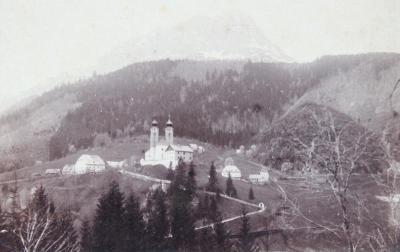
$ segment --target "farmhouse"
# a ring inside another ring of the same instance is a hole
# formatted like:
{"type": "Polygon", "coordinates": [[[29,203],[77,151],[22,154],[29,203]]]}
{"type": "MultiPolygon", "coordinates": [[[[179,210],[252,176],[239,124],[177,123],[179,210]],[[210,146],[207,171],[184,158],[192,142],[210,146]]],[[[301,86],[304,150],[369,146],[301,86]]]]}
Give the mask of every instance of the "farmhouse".
{"type": "Polygon", "coordinates": [[[225,165],[221,173],[222,176],[225,177],[229,177],[229,175],[230,175],[232,179],[240,179],[241,177],[241,172],[238,168],[234,163],[234,162],[232,158],[227,158],[225,161],[225,165]]]}
{"type": "Polygon", "coordinates": [[[171,119],[169,118],[166,124],[165,133],[165,140],[159,141],[159,135],[158,122],[154,119],[150,130],[150,147],[145,153],[145,158],[140,160],[140,163],[142,166],[147,165],[162,165],[167,168],[172,167],[170,168],[175,169],[180,159],[184,162],[188,163],[193,161],[193,149],[188,146],[184,145],[178,145],[174,144],[173,139],[173,125],[171,119]]]}
{"type": "Polygon", "coordinates": [[[263,167],[260,172],[259,174],[253,174],[249,175],[249,179],[251,183],[258,184],[264,184],[268,182],[269,180],[269,173],[267,168],[265,167],[263,167]]]}
{"type": "Polygon", "coordinates": [[[102,158],[97,155],[92,155],[84,154],[77,160],[74,166],[74,169],[73,174],[77,174],[96,173],[103,172],[105,169],[105,163],[102,158]]]}

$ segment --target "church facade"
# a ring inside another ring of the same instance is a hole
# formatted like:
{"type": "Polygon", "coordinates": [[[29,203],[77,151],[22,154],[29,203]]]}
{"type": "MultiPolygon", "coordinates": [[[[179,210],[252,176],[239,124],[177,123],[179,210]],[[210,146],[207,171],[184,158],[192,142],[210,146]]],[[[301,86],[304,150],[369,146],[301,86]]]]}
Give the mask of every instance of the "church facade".
{"type": "Polygon", "coordinates": [[[165,139],[159,140],[159,132],[158,123],[155,119],[152,122],[149,139],[150,143],[150,147],[145,153],[144,159],[139,160],[142,166],[149,165],[162,165],[167,168],[172,167],[170,168],[175,169],[180,159],[184,162],[188,163],[193,161],[193,149],[188,146],[184,145],[180,145],[174,144],[174,138],[173,125],[171,119],[169,118],[166,124],[165,131],[165,139]]]}

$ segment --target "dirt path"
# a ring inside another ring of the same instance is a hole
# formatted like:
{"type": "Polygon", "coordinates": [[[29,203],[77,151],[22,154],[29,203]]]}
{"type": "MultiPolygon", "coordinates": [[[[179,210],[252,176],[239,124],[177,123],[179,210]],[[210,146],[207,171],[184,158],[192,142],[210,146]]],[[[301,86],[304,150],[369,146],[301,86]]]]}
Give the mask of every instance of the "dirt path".
{"type": "MultiPolygon", "coordinates": [[[[230,197],[224,194],[220,194],[221,197],[238,203],[244,205],[250,206],[256,208],[257,210],[247,213],[247,216],[258,214],[265,212],[266,208],[264,204],[257,205],[246,201],[235,198],[230,197]]],[[[125,174],[137,179],[139,179],[145,181],[152,181],[150,182],[169,184],[172,182],[170,181],[152,177],[137,173],[131,172],[129,172],[125,170],[120,170],[120,174],[125,174]]],[[[241,218],[242,216],[243,215],[239,215],[224,219],[220,222],[225,223],[230,222],[241,218]]],[[[216,223],[215,222],[209,224],[200,226],[195,228],[195,230],[201,230],[201,229],[213,227],[216,223]]],[[[204,191],[204,193],[211,195],[216,195],[215,193],[211,192],[204,191]]]]}

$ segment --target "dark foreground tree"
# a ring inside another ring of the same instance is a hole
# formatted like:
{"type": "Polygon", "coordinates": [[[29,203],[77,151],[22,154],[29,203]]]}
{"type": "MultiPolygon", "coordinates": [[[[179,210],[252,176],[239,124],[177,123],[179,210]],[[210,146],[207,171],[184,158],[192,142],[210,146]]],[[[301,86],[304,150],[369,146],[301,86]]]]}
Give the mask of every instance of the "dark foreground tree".
{"type": "MultiPolygon", "coordinates": [[[[209,228],[204,228],[199,231],[198,241],[199,247],[199,251],[202,252],[209,252],[214,251],[215,246],[215,242],[213,239],[213,234],[211,228],[207,227],[209,228]]],[[[203,224],[205,224],[204,222],[203,224]]]]}
{"type": "Polygon", "coordinates": [[[107,192],[100,197],[96,210],[93,228],[93,234],[94,250],[97,252],[117,252],[122,251],[122,247],[123,221],[124,208],[123,207],[123,194],[119,191],[119,186],[114,180],[110,185],[108,192],[107,192]]]}
{"type": "Polygon", "coordinates": [[[195,220],[194,216],[194,212],[191,206],[191,197],[188,189],[187,188],[187,178],[185,172],[185,166],[181,161],[177,168],[173,182],[171,183],[171,187],[169,191],[170,195],[171,206],[170,210],[171,228],[172,240],[174,248],[178,250],[180,249],[185,251],[192,250],[196,243],[194,226],[195,220]]]}
{"type": "Polygon", "coordinates": [[[253,189],[254,188],[250,187],[248,197],[249,200],[254,200],[255,198],[254,194],[253,189]]]}
{"type": "Polygon", "coordinates": [[[152,206],[149,210],[148,222],[147,227],[147,238],[148,240],[147,245],[147,249],[151,251],[161,251],[165,250],[166,244],[165,238],[168,234],[169,229],[169,225],[167,213],[166,196],[164,192],[159,188],[151,195],[152,201],[152,206]]]}
{"type": "Polygon", "coordinates": [[[237,197],[237,192],[234,186],[233,181],[230,174],[229,173],[228,179],[226,181],[226,190],[225,192],[228,196],[233,197],[237,197]]]}
{"type": "Polygon", "coordinates": [[[138,199],[132,194],[128,198],[125,205],[125,212],[123,220],[124,220],[124,230],[123,228],[124,236],[124,251],[128,252],[135,251],[143,251],[145,247],[145,223],[143,218],[143,214],[140,208],[140,204],[138,199]]]}
{"type": "Polygon", "coordinates": [[[214,238],[216,246],[216,251],[225,252],[230,251],[230,248],[228,238],[228,233],[226,230],[224,223],[222,223],[222,217],[220,213],[218,212],[217,216],[217,220],[214,226],[214,238]]]}
{"type": "Polygon", "coordinates": [[[92,235],[92,231],[91,227],[90,222],[88,219],[84,219],[80,230],[80,252],[92,252],[93,250],[93,246],[92,239],[93,239],[92,235]]]}
{"type": "Polygon", "coordinates": [[[240,247],[243,252],[251,251],[251,242],[249,234],[250,230],[250,224],[249,219],[247,215],[247,212],[245,208],[242,209],[241,226],[239,236],[240,247]]]}
{"type": "Polygon", "coordinates": [[[213,161],[210,167],[209,174],[209,179],[208,183],[206,187],[207,190],[213,192],[217,192],[218,188],[218,182],[217,178],[216,169],[213,161]]]}
{"type": "Polygon", "coordinates": [[[191,162],[189,166],[189,168],[187,180],[187,186],[188,193],[193,200],[194,195],[195,197],[197,186],[196,180],[195,178],[196,174],[195,170],[195,166],[193,162],[191,162]]]}

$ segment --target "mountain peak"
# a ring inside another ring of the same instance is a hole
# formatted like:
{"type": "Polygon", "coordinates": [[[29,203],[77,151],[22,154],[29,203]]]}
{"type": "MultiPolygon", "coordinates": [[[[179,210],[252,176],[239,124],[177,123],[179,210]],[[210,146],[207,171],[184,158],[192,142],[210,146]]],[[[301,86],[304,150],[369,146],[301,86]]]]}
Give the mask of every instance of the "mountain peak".
{"type": "MultiPolygon", "coordinates": [[[[179,23],[167,29],[160,29],[134,41],[130,41],[108,54],[102,62],[115,68],[135,62],[165,59],[220,60],[250,60],[260,62],[290,62],[294,60],[284,53],[267,38],[251,18],[238,13],[229,13],[223,15],[210,17],[204,16],[196,16],[184,22],[179,23]]],[[[106,68],[105,71],[115,69],[106,68]]]]}

